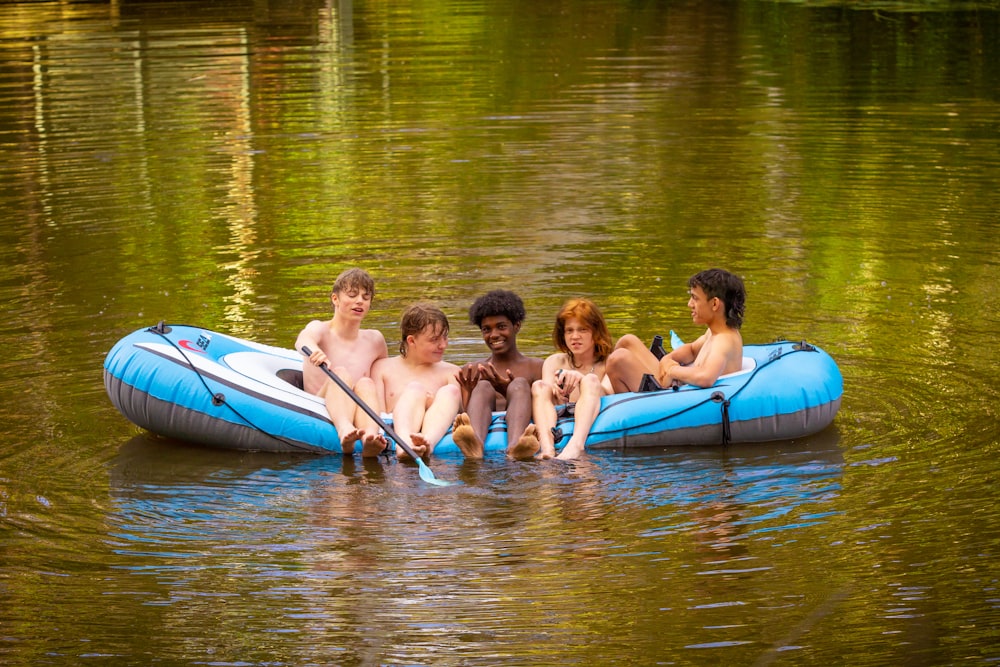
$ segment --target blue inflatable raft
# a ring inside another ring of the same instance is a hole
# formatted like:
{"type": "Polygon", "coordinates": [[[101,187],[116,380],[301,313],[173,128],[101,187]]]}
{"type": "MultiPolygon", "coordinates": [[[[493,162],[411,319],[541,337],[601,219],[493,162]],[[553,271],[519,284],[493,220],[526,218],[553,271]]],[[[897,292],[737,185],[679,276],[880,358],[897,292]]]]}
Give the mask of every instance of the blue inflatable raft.
{"type": "MultiPolygon", "coordinates": [[[[111,402],[130,422],[159,435],[221,448],[246,451],[341,453],[341,446],[322,399],[301,390],[302,355],[293,350],[264,345],[198,327],[160,324],[128,334],[109,351],[104,364],[104,383],[111,402]]],[[[744,345],[744,370],[721,378],[713,387],[619,394],[605,397],[587,442],[588,449],[620,449],[680,445],[708,445],[793,439],[817,433],[831,423],[840,407],[843,385],[838,366],[826,352],[807,343],[782,341],[764,345],[744,345]]],[[[486,445],[487,452],[506,449],[504,413],[495,413],[486,445]]],[[[557,450],[567,442],[573,428],[572,416],[566,414],[558,421],[557,450]]],[[[460,454],[449,433],[435,448],[435,455],[460,454]]]]}

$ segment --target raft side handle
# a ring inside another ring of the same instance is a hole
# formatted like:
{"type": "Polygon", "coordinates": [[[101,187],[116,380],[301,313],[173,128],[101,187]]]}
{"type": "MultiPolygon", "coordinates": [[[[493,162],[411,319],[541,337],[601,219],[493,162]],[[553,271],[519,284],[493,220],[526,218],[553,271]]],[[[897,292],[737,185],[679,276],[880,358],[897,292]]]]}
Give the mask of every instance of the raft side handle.
{"type": "Polygon", "coordinates": [[[726,399],[724,393],[720,391],[715,391],[711,396],[711,400],[721,404],[722,408],[722,443],[724,446],[730,444],[732,440],[731,431],[731,426],[729,412],[730,401],[726,399]]]}

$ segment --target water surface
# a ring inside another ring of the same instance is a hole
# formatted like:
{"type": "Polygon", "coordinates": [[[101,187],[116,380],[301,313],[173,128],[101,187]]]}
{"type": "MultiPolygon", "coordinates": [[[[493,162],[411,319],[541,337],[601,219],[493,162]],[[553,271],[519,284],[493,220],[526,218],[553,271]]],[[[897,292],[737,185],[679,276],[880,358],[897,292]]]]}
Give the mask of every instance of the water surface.
{"type": "Polygon", "coordinates": [[[624,664],[941,664],[997,661],[998,415],[996,326],[1000,217],[1000,15],[995,3],[856,6],[826,3],[426,2],[402,6],[365,3],[132,2],[4,4],[0,6],[0,297],[5,305],[0,368],[0,656],[9,664],[624,664]],[[537,357],[551,353],[551,319],[565,297],[584,295],[600,303],[614,333],[697,335],[685,306],[687,276],[716,264],[743,275],[749,290],[745,340],[806,339],[833,354],[846,378],[843,406],[833,426],[813,438],[767,445],[596,453],[579,465],[434,460],[435,474],[464,484],[442,490],[422,484],[411,465],[217,452],[143,434],[117,414],[104,394],[100,364],[118,337],[160,321],[194,324],[289,348],[306,320],[328,316],[328,288],[339,271],[354,264],[373,272],[379,289],[370,319],[395,347],[399,312],[417,297],[435,299],[452,318],[451,359],[460,363],[486,354],[465,313],[475,296],[498,285],[519,291],[529,308],[520,347],[537,357]]]}

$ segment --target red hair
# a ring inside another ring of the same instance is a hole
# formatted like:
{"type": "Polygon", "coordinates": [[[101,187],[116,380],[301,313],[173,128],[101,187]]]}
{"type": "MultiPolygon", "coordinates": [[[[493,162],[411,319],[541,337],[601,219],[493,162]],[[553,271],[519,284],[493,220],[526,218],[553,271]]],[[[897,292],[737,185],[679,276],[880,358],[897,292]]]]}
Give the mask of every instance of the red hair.
{"type": "Polygon", "coordinates": [[[595,362],[600,363],[607,359],[613,349],[613,342],[602,312],[593,302],[585,298],[574,298],[567,301],[558,312],[553,333],[553,340],[556,347],[561,351],[567,354],[572,361],[573,356],[565,341],[565,330],[567,321],[576,318],[592,331],[595,347],[595,362]]]}

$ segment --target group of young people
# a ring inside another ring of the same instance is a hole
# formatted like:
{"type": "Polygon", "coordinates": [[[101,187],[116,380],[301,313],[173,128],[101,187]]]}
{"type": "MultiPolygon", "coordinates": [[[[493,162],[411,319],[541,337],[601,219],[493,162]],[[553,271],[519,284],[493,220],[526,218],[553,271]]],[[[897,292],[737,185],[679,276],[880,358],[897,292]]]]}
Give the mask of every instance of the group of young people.
{"type": "MultiPolygon", "coordinates": [[[[494,411],[505,411],[508,457],[516,459],[580,458],[603,395],[639,390],[646,374],[661,388],[680,383],[709,387],[722,375],[739,371],[742,366],[742,325],[746,295],[742,279],[726,270],[711,269],[694,274],[687,283],[692,321],[707,328],[699,338],[659,357],[635,334],[626,334],[614,343],[601,310],[587,298],[567,300],[556,316],[552,340],[559,351],[542,360],[524,355],[517,347],[517,336],[527,315],[521,297],[508,290],[496,289],[476,299],[469,311],[470,322],[479,328],[491,355],[460,367],[444,360],[450,327],[446,313],[429,301],[408,305],[401,316],[399,354],[391,358],[382,332],[361,327],[375,296],[374,279],[363,269],[353,268],[340,273],[332,289],[333,319],[311,321],[296,338],[296,350],[306,345],[312,352],[303,366],[304,389],[323,398],[345,453],[352,453],[360,440],[363,456],[378,456],[390,444],[376,423],[352,398],[329,379],[320,366],[327,365],[367,404],[393,419],[393,429],[419,457],[431,454],[436,443],[452,428],[452,438],[467,458],[481,458],[494,411]],[[557,455],[554,436],[558,406],[573,405],[574,431],[569,441],[557,455]]],[[[396,455],[407,455],[401,447],[396,455]]]]}

